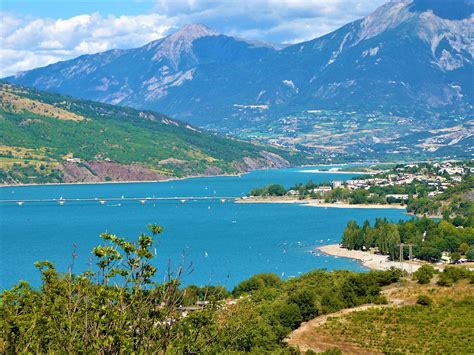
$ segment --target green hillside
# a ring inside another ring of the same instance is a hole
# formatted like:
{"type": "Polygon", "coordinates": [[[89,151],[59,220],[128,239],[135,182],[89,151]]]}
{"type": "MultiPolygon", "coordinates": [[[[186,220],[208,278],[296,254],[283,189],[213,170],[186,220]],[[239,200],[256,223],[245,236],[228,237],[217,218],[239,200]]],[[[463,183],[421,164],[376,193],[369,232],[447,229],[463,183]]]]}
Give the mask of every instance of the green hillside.
{"type": "Polygon", "coordinates": [[[255,145],[204,131],[158,113],[81,100],[3,83],[0,88],[0,183],[32,183],[98,181],[157,180],[174,177],[239,173],[257,168],[280,167],[309,162],[302,155],[284,150],[255,145]]]}

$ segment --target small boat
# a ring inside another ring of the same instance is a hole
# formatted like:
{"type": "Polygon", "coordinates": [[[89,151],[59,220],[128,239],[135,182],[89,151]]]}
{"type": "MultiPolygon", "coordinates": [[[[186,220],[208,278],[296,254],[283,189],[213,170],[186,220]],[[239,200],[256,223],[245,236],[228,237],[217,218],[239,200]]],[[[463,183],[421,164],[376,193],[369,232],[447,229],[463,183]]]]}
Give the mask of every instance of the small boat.
{"type": "Polygon", "coordinates": [[[182,202],[180,203],[185,203],[187,201],[184,199],[179,200],[182,202]]]}
{"type": "Polygon", "coordinates": [[[99,200],[99,202],[102,206],[103,205],[107,202],[104,200],[99,200]]]}
{"type": "Polygon", "coordinates": [[[61,205],[61,206],[65,204],[65,201],[61,199],[58,201],[59,205],[61,205]]]}
{"type": "Polygon", "coordinates": [[[146,200],[142,199],[140,201],[141,204],[145,204],[146,202],[146,200]]]}
{"type": "Polygon", "coordinates": [[[21,206],[25,203],[22,201],[17,201],[17,203],[20,207],[21,206]]]}
{"type": "Polygon", "coordinates": [[[224,199],[219,200],[222,202],[220,203],[225,203],[227,201],[224,199]]]}

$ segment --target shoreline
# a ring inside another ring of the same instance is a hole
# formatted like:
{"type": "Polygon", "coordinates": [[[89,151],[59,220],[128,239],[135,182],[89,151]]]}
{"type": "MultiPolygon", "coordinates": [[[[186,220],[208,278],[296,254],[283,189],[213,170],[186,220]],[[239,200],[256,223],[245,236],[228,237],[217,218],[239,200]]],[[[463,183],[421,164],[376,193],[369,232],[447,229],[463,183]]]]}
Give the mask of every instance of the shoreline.
{"type": "Polygon", "coordinates": [[[388,260],[390,259],[386,255],[374,254],[366,251],[354,250],[349,250],[344,248],[339,244],[332,244],[316,247],[315,249],[329,256],[347,258],[355,260],[359,262],[364,266],[372,270],[386,270],[394,267],[410,273],[419,269],[424,263],[414,262],[412,261],[411,263],[407,261],[403,263],[388,260]]]}
{"type": "MultiPolygon", "coordinates": [[[[134,180],[112,181],[98,181],[76,182],[36,183],[3,184],[0,184],[0,189],[5,188],[16,187],[39,186],[75,185],[114,184],[145,183],[154,183],[174,181],[196,178],[206,178],[231,176],[241,176],[257,170],[269,170],[280,169],[278,168],[270,168],[266,169],[256,169],[235,174],[204,175],[200,175],[181,177],[172,177],[160,180],[134,180]]],[[[351,162],[349,163],[325,164],[293,166],[288,168],[300,168],[302,169],[310,167],[324,167],[345,166],[349,165],[362,166],[369,164],[391,164],[393,163],[370,162],[351,162]]],[[[313,169],[315,170],[301,170],[302,173],[308,172],[310,173],[333,174],[374,174],[369,172],[347,171],[334,171],[313,169]]],[[[405,163],[414,163],[409,161],[405,163]]]]}
{"type": "Polygon", "coordinates": [[[331,203],[319,202],[319,200],[313,200],[309,199],[305,200],[301,200],[292,198],[284,199],[286,198],[250,198],[244,199],[240,198],[235,200],[235,203],[278,203],[299,204],[303,206],[325,208],[360,209],[401,209],[406,210],[406,206],[398,204],[360,204],[338,203],[331,203]]]}

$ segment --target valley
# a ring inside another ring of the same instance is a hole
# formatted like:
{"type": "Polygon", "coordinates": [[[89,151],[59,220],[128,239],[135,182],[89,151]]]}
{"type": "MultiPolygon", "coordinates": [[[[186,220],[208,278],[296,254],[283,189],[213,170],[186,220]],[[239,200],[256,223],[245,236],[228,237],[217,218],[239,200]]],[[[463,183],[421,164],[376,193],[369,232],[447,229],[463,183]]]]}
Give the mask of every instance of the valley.
{"type": "MultiPolygon", "coordinates": [[[[287,116],[283,118],[259,120],[252,126],[246,126],[242,128],[224,129],[224,132],[234,132],[237,136],[264,144],[270,144],[282,147],[296,149],[319,155],[332,161],[352,161],[373,160],[390,161],[416,159],[427,159],[439,157],[467,157],[472,155],[474,142],[474,120],[467,120],[456,118],[452,118],[447,125],[446,121],[433,119],[428,122],[420,121],[412,117],[404,117],[377,112],[371,113],[362,113],[355,111],[317,110],[307,110],[298,114],[287,116]]],[[[214,125],[207,128],[218,130],[214,125]]]]}

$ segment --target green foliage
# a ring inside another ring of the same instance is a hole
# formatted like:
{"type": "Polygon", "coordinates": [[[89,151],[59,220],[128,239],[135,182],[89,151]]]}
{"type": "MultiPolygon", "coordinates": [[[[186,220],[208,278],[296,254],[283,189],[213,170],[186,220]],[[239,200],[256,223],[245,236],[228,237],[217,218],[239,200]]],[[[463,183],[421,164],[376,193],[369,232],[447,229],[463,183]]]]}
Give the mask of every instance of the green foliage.
{"type": "Polygon", "coordinates": [[[417,304],[425,306],[431,306],[432,304],[432,300],[429,296],[425,295],[419,295],[417,299],[417,304]]]}
{"type": "Polygon", "coordinates": [[[456,267],[448,266],[444,268],[443,272],[439,274],[439,279],[437,283],[439,285],[448,287],[457,282],[463,279],[470,279],[474,276],[474,271],[471,271],[466,268],[462,267],[456,267]]]}
{"type": "Polygon", "coordinates": [[[435,269],[430,265],[422,265],[418,270],[413,273],[413,278],[418,281],[419,284],[428,284],[431,280],[433,276],[435,273],[435,269]]]}
{"type": "Polygon", "coordinates": [[[473,261],[474,259],[474,248],[471,248],[466,251],[466,257],[469,261],[473,261]]]}
{"type": "Polygon", "coordinates": [[[285,195],[287,191],[284,186],[283,186],[279,184],[272,184],[262,188],[257,188],[252,190],[249,195],[254,196],[283,196],[285,195]]]}
{"type": "MultiPolygon", "coordinates": [[[[419,259],[432,262],[440,261],[443,251],[451,252],[460,259],[460,255],[456,254],[462,244],[474,245],[474,228],[470,227],[464,228],[457,228],[449,221],[444,220],[440,221],[434,221],[426,218],[422,218],[407,221],[400,221],[397,223],[390,223],[384,219],[377,219],[373,227],[366,220],[361,228],[355,221],[350,221],[343,232],[342,245],[348,249],[365,250],[376,247],[381,252],[389,255],[393,259],[398,258],[399,254],[398,244],[402,243],[414,245],[413,250],[414,256],[419,259]]],[[[404,249],[404,257],[408,259],[408,250],[404,249]]]]}
{"type": "Polygon", "coordinates": [[[279,277],[275,274],[269,273],[263,274],[257,274],[248,279],[243,281],[236,286],[233,291],[233,295],[237,297],[243,294],[251,292],[260,290],[266,287],[271,287],[273,288],[278,287],[281,281],[279,277]]]}

